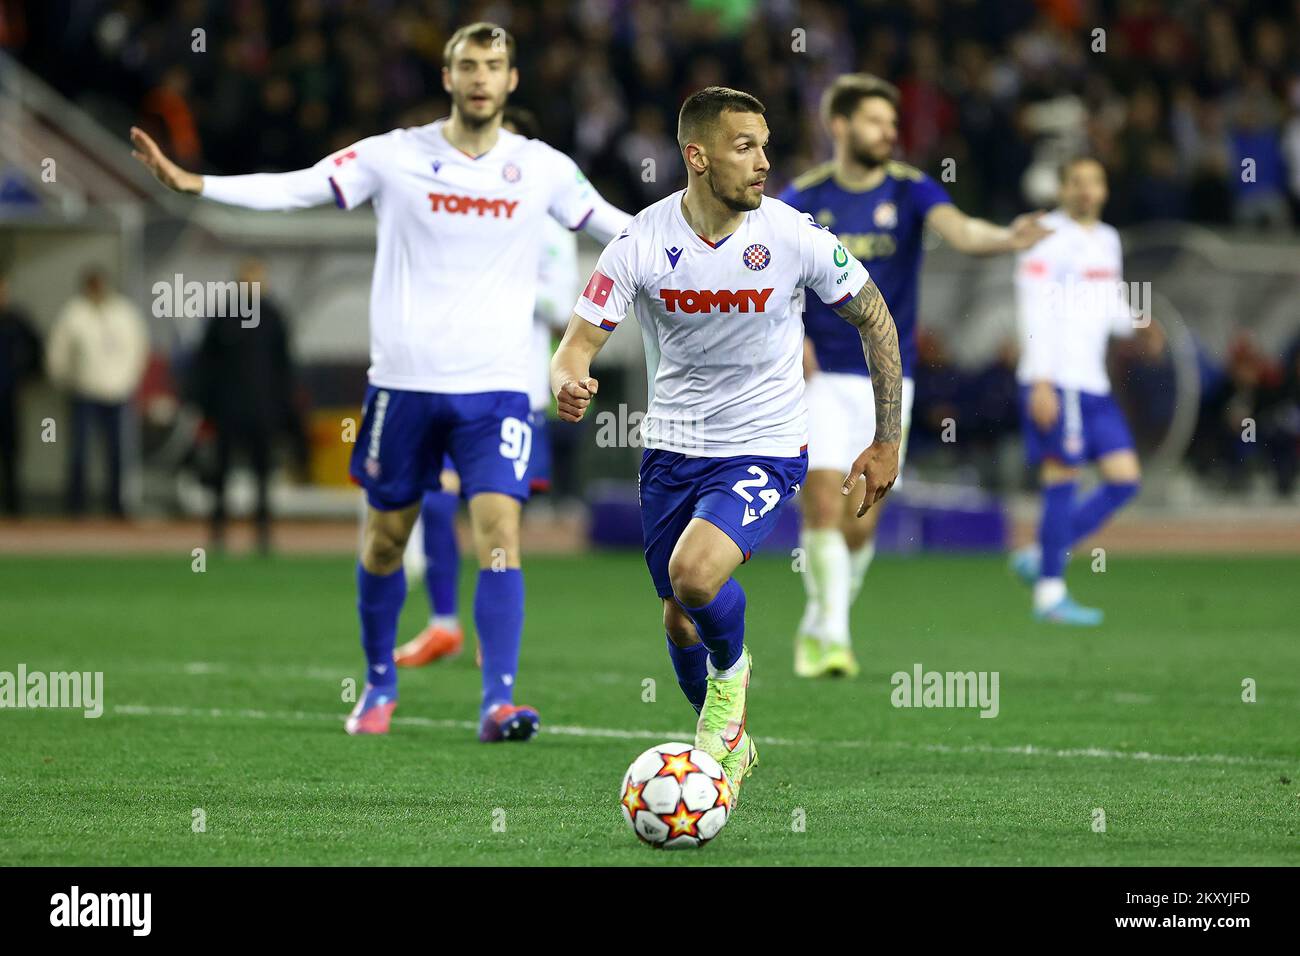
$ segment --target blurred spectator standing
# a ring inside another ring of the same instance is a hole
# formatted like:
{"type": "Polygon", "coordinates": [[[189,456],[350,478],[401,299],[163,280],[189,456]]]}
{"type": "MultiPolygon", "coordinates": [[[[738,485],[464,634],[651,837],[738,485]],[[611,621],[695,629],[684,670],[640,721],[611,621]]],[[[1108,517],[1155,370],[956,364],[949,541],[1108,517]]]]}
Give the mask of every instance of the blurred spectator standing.
{"type": "Polygon", "coordinates": [[[19,423],[20,390],[25,380],[39,373],[41,366],[41,345],[37,334],[26,313],[9,303],[7,277],[0,275],[0,497],[0,503],[8,514],[17,517],[22,511],[20,481],[21,439],[19,423]]]}
{"type": "Polygon", "coordinates": [[[76,516],[85,511],[85,478],[89,437],[92,425],[102,432],[107,457],[106,508],[116,518],[126,515],[121,493],[123,412],[142,379],[149,348],[147,327],[141,313],[129,300],[111,289],[105,271],[94,266],[84,275],[81,292],[71,298],[56,320],[49,337],[47,349],[47,372],[55,385],[69,392],[72,400],[71,445],[67,491],[67,509],[76,516]]]}
{"type": "Polygon", "coordinates": [[[259,260],[249,258],[240,265],[236,279],[247,289],[257,288],[254,319],[246,320],[237,315],[209,316],[192,368],[189,395],[215,430],[215,450],[212,483],[214,501],[211,516],[211,531],[214,548],[224,546],[226,522],[226,486],[235,454],[243,453],[253,473],[256,487],[255,517],[259,548],[264,554],[271,549],[271,524],[269,486],[276,438],[284,434],[291,438],[296,461],[304,468],[307,454],[305,437],[295,401],[295,374],[290,352],[287,324],[280,309],[265,296],[265,267],[259,260]]]}
{"type": "Polygon", "coordinates": [[[1236,198],[1234,219],[1239,225],[1260,226],[1273,231],[1285,231],[1289,224],[1290,210],[1286,200],[1286,172],[1280,135],[1281,107],[1269,88],[1265,74],[1259,68],[1247,71],[1247,84],[1233,97],[1231,138],[1234,152],[1233,185],[1236,198]]]}

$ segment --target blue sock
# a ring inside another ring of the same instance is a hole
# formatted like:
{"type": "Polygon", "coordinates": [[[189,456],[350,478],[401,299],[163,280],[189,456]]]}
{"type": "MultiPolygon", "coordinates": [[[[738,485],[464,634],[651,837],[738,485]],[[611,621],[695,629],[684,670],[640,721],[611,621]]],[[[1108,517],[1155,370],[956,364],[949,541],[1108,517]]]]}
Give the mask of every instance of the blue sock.
{"type": "Polygon", "coordinates": [[[1067,552],[1070,543],[1071,515],[1076,486],[1074,482],[1045,486],[1042,493],[1044,502],[1039,532],[1041,556],[1040,578],[1063,578],[1067,552]]]}
{"type": "Polygon", "coordinates": [[[712,601],[701,607],[693,608],[678,602],[691,618],[695,624],[702,643],[708,648],[710,660],[718,671],[727,670],[739,659],[743,646],[746,600],[745,593],[735,578],[729,578],[712,601]]]}
{"type": "Polygon", "coordinates": [[[359,562],[357,568],[358,608],[361,625],[361,642],[368,661],[367,682],[375,686],[396,689],[397,677],[393,659],[398,621],[406,593],[406,578],[402,568],[388,575],[378,575],[367,572],[359,562]]]}
{"type": "Polygon", "coordinates": [[[1100,486],[1072,510],[1070,539],[1072,545],[1091,534],[1103,525],[1110,516],[1135,496],[1139,489],[1139,483],[1106,483],[1100,486]]]}
{"type": "Polygon", "coordinates": [[[474,617],[483,659],[482,665],[483,713],[496,703],[512,703],[514,686],[518,663],[524,614],[524,583],[522,571],[516,567],[502,570],[480,570],[474,599],[474,617]]]}
{"type": "Polygon", "coordinates": [[[459,552],[454,523],[459,501],[458,496],[439,491],[425,493],[421,509],[421,519],[426,566],[425,577],[430,604],[434,615],[456,616],[458,604],[459,552]]]}
{"type": "Polygon", "coordinates": [[[697,714],[701,711],[705,698],[707,684],[706,647],[702,642],[686,647],[679,647],[668,638],[669,655],[676,673],[679,685],[697,714]]]}

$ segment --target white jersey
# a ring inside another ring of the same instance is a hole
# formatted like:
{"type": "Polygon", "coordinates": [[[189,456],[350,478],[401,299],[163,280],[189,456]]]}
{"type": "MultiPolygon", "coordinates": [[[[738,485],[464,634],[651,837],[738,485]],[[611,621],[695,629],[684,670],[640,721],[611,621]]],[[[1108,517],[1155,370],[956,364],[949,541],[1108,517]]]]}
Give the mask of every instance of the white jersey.
{"type": "Polygon", "coordinates": [[[548,409],[553,399],[550,383],[550,364],[553,334],[564,331],[572,314],[571,305],[579,290],[578,257],[576,235],[553,219],[544,222],[543,238],[534,314],[534,351],[529,391],[531,410],[536,411],[548,409]]]}
{"type": "Polygon", "coordinates": [[[1106,395],[1111,389],[1105,365],[1108,340],[1111,335],[1131,335],[1134,327],[1129,295],[1123,281],[1122,250],[1118,232],[1107,223],[1083,226],[1060,210],[1054,210],[1041,220],[1053,233],[1017,256],[1016,279],[1021,355],[1017,376],[1023,384],[1045,379],[1062,388],[1106,395]]]}
{"type": "Polygon", "coordinates": [[[585,320],[612,332],[632,305],[643,331],[650,388],[649,406],[642,428],[645,446],[699,457],[798,456],[807,442],[803,371],[802,289],[806,287],[833,307],[849,301],[868,282],[867,270],[832,235],[810,217],[775,198],[764,197],[758,209],[746,213],[736,232],[714,245],[703,239],[690,228],[682,212],[683,189],[644,209],[605,250],[574,311],[585,320]]]}
{"type": "Polygon", "coordinates": [[[327,176],[338,206],[350,209],[371,200],[379,223],[370,310],[371,384],[379,387],[443,393],[467,393],[500,390],[528,392],[534,355],[532,327],[540,248],[538,239],[548,215],[574,231],[583,225],[599,197],[571,159],[544,143],[502,130],[490,151],[474,159],[454,146],[443,136],[444,119],[423,127],[401,129],[365,139],[321,161],[314,168],[327,176]]]}

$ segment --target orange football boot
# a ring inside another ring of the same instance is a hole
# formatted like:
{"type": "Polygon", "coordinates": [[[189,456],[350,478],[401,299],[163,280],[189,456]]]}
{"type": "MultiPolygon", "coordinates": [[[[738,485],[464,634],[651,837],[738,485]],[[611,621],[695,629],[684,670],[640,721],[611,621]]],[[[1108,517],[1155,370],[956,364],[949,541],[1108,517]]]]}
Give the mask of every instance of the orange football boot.
{"type": "Polygon", "coordinates": [[[455,629],[438,628],[430,623],[418,636],[396,649],[394,656],[395,664],[400,667],[412,667],[423,666],[445,657],[451,657],[459,654],[463,647],[463,631],[458,625],[455,629]]]}

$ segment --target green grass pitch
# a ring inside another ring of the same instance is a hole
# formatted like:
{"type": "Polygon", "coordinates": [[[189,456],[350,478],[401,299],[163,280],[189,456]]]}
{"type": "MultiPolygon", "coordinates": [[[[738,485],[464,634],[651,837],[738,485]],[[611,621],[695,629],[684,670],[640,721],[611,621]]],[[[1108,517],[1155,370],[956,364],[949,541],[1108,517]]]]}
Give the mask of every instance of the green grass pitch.
{"type": "MultiPolygon", "coordinates": [[[[341,558],[210,559],[206,573],[193,573],[188,554],[164,558],[0,558],[0,669],[104,671],[106,706],[98,721],[67,710],[0,710],[0,855],[7,864],[572,864],[1203,865],[1300,863],[1300,654],[1294,615],[1294,558],[1112,558],[1104,575],[1077,561],[1071,576],[1078,598],[1104,607],[1108,623],[1097,631],[1052,629],[1029,621],[1026,595],[997,558],[881,558],[852,617],[863,674],[855,681],[805,683],[791,674],[791,634],[802,605],[802,588],[787,559],[760,558],[741,570],[755,661],[749,719],[762,755],[737,812],[717,840],[699,852],[664,854],[639,845],[617,811],[617,791],[624,768],[648,745],[688,737],[694,724],[665,654],[659,607],[638,554],[534,558],[525,562],[529,603],[518,698],[540,707],[544,734],[526,745],[480,745],[472,732],[480,685],[471,654],[402,675],[401,704],[389,738],[351,739],[342,731],[342,680],[362,677],[351,560],[341,558]],[[970,709],[896,709],[889,677],[918,663],[933,671],[998,671],[1001,713],[989,720],[970,709]],[[1257,702],[1242,702],[1243,679],[1257,681],[1257,702]],[[205,815],[205,832],[194,832],[195,809],[205,815]]],[[[418,589],[407,600],[400,638],[415,633],[428,605],[418,589]]],[[[472,569],[464,569],[463,606],[471,609],[472,569]]]]}

